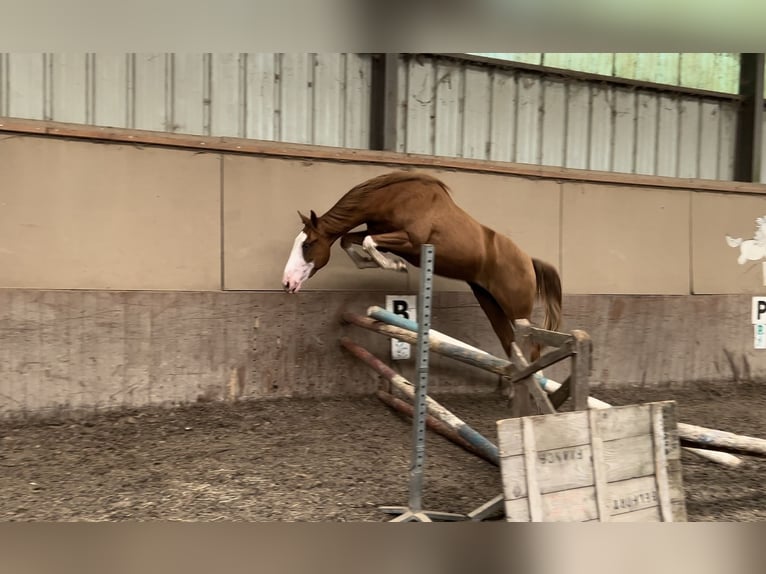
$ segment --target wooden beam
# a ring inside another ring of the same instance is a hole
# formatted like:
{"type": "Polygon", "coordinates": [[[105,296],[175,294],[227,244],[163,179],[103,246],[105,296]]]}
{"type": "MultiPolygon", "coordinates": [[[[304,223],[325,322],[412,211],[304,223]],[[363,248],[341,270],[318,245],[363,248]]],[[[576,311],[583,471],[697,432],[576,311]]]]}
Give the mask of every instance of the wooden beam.
{"type": "Polygon", "coordinates": [[[509,375],[512,383],[522,380],[532,375],[536,372],[546,368],[574,354],[574,351],[571,343],[567,343],[557,349],[543,355],[536,361],[509,375]]]}
{"type": "Polygon", "coordinates": [[[730,453],[742,454],[757,457],[766,458],[766,439],[748,436],[682,423],[678,423],[679,436],[682,444],[686,446],[691,445],[705,449],[712,449],[730,453]]]}
{"type": "Polygon", "coordinates": [[[522,337],[526,336],[535,342],[554,347],[559,347],[572,338],[570,334],[547,330],[533,326],[525,319],[516,319],[514,327],[515,331],[522,337]]]}
{"type": "Polygon", "coordinates": [[[756,182],[760,181],[764,94],[764,53],[742,53],[740,57],[740,75],[739,90],[742,98],[738,113],[735,151],[734,180],[748,182],[756,182]]]}
{"type": "Polygon", "coordinates": [[[654,188],[685,189],[692,191],[706,191],[766,195],[766,185],[744,182],[642,175],[506,162],[398,153],[388,151],[364,150],[216,136],[200,136],[163,132],[4,117],[0,117],[0,139],[20,134],[125,144],[159,146],[180,149],[190,149],[200,152],[223,153],[313,161],[349,162],[388,166],[393,169],[406,167],[456,170],[473,173],[481,173],[615,185],[645,186],[654,188]]]}
{"type": "MultiPolygon", "coordinates": [[[[431,397],[426,397],[426,404],[428,411],[431,415],[451,428],[464,440],[472,444],[472,448],[482,452],[482,457],[499,466],[499,454],[497,446],[431,397]]],[[[342,337],[339,341],[341,345],[369,367],[384,377],[390,382],[392,389],[400,393],[411,401],[415,399],[415,388],[408,380],[394,371],[369,351],[346,337],[342,337]]]]}
{"type": "Polygon", "coordinates": [[[574,354],[572,357],[572,366],[570,378],[570,395],[573,400],[573,410],[587,410],[590,391],[590,385],[589,381],[592,364],[592,342],[589,336],[586,332],[580,330],[576,330],[572,332],[575,340],[574,347],[574,354]]]}
{"type": "Polygon", "coordinates": [[[570,391],[570,383],[571,377],[568,376],[557,390],[550,394],[550,399],[551,403],[556,410],[560,408],[569,397],[570,391]]]}
{"type": "MultiPolygon", "coordinates": [[[[432,351],[495,374],[506,376],[511,362],[480,351],[474,351],[454,344],[440,337],[432,329],[429,334],[429,346],[432,351]]],[[[344,312],[342,318],[345,322],[412,344],[417,344],[417,335],[413,332],[403,328],[385,324],[369,317],[363,317],[350,312],[344,312]]]]}
{"type": "MultiPolygon", "coordinates": [[[[457,445],[487,461],[496,466],[499,464],[499,458],[493,457],[484,450],[478,448],[472,443],[463,438],[455,429],[443,421],[428,413],[426,421],[428,428],[440,434],[457,445]]],[[[380,400],[392,408],[412,418],[414,411],[414,407],[409,403],[384,391],[378,390],[376,394],[380,400]]]]}
{"type": "MultiPolygon", "coordinates": [[[[511,346],[511,361],[513,365],[517,370],[522,371],[527,370],[528,374],[523,381],[523,385],[517,383],[517,390],[525,389],[534,401],[537,409],[540,414],[553,414],[556,412],[549,400],[548,396],[534,379],[531,375],[541,369],[534,363],[530,365],[521,351],[517,343],[513,342],[511,346]]],[[[524,399],[521,405],[528,406],[528,404],[524,399]]],[[[514,401],[518,398],[515,394],[514,401]]]]}

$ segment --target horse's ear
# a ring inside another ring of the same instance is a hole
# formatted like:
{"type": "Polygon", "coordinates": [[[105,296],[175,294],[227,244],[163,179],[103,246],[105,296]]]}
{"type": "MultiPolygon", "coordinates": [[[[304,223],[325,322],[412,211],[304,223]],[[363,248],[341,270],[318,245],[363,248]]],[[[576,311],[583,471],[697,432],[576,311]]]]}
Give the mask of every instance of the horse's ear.
{"type": "Polygon", "coordinates": [[[312,210],[310,211],[311,223],[313,227],[316,227],[318,223],[318,218],[314,210],[312,210]]]}
{"type": "Polygon", "coordinates": [[[301,219],[303,223],[303,224],[308,226],[311,224],[311,220],[306,216],[299,211],[298,212],[299,216],[301,219]]]}

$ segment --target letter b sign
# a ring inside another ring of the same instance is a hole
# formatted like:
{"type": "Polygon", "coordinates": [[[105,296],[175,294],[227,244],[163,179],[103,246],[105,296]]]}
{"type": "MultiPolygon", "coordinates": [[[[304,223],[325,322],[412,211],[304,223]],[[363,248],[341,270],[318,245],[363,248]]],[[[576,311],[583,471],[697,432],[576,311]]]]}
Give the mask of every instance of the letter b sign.
{"type": "MultiPolygon", "coordinates": [[[[411,295],[404,296],[386,296],[386,310],[410,320],[417,321],[416,302],[418,297],[411,295]]],[[[391,338],[391,355],[393,360],[405,360],[410,358],[411,347],[408,343],[391,338]]]]}

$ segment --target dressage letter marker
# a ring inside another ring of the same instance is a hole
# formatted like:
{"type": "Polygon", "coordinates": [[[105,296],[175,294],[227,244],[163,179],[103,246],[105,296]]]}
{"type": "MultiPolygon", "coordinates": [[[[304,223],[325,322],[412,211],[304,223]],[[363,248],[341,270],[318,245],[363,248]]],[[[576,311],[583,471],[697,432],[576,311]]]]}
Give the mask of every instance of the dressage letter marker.
{"type": "Polygon", "coordinates": [[[752,324],[766,324],[766,297],[758,296],[754,296],[752,299],[752,324]]]}
{"type": "Polygon", "coordinates": [[[766,349],[766,325],[760,324],[756,324],[754,327],[754,349],[766,349]]]}
{"type": "MultiPolygon", "coordinates": [[[[400,296],[389,296],[386,296],[386,310],[407,319],[416,320],[417,316],[416,296],[412,295],[400,296]]],[[[392,338],[391,341],[391,358],[394,360],[405,360],[410,359],[410,355],[411,347],[409,343],[392,338]]]]}

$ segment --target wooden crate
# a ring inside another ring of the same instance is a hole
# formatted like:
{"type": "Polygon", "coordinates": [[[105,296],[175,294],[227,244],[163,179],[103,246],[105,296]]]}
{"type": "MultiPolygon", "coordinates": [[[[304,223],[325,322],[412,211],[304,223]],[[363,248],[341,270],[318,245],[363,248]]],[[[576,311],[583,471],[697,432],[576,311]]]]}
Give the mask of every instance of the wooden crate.
{"type": "Polygon", "coordinates": [[[506,519],[513,522],[656,521],[686,521],[675,401],[666,401],[637,405],[498,420],[498,433],[506,519]]]}

